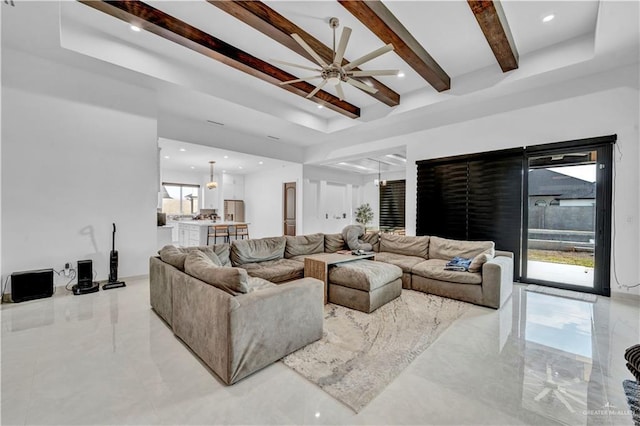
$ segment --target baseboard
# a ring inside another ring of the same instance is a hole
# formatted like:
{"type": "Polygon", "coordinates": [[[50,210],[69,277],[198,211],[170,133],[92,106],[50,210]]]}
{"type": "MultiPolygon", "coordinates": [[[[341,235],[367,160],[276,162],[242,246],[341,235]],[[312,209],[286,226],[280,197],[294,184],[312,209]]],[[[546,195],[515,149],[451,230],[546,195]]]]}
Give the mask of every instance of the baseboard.
{"type": "MultiPolygon", "coordinates": [[[[124,277],[120,277],[120,281],[123,281],[129,285],[129,281],[133,281],[133,282],[141,280],[148,279],[149,275],[145,273],[144,275],[140,275],[124,277]]],[[[70,290],[69,292],[64,291],[66,283],[60,283],[54,286],[54,293],[52,297],[60,296],[67,293],[71,294],[70,290]]],[[[2,297],[1,302],[2,304],[7,303],[14,303],[12,300],[11,293],[5,293],[2,297]]],[[[33,300],[39,300],[38,298],[33,300]]]]}
{"type": "Polygon", "coordinates": [[[611,291],[610,298],[616,300],[630,301],[636,303],[640,303],[640,294],[638,294],[627,292],[615,292],[611,291]]]}

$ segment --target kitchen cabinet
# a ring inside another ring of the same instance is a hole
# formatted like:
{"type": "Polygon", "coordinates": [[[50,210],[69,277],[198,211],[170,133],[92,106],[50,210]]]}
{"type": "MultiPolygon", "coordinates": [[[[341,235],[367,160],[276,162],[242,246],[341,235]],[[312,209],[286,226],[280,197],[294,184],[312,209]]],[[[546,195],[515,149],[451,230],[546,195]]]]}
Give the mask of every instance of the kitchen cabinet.
{"type": "Polygon", "coordinates": [[[231,226],[245,223],[241,221],[231,221],[215,222],[208,220],[195,220],[193,221],[182,221],[178,223],[178,242],[179,246],[186,247],[203,246],[207,245],[207,237],[209,226],[218,225],[226,225],[231,226]]]}
{"type": "Polygon", "coordinates": [[[194,224],[188,223],[180,222],[178,226],[179,226],[179,245],[186,247],[204,245],[206,246],[207,226],[201,226],[195,222],[194,224]]]}
{"type": "Polygon", "coordinates": [[[228,200],[240,200],[244,198],[244,176],[238,175],[224,174],[223,177],[223,186],[222,184],[223,199],[228,200]]]}

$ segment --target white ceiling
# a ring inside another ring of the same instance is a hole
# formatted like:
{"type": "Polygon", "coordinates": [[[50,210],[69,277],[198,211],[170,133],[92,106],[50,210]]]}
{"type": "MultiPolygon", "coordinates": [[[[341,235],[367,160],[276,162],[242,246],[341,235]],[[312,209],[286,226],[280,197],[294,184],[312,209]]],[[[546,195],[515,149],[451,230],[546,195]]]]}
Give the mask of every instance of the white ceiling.
{"type": "MultiPolygon", "coordinates": [[[[466,1],[384,1],[385,4],[451,77],[451,90],[439,94],[392,51],[364,65],[363,69],[386,68],[403,70],[406,77],[379,77],[381,81],[402,95],[400,106],[391,108],[358,90],[345,87],[346,100],[362,108],[361,119],[350,119],[326,108],[318,109],[315,103],[145,31],[134,33],[126,23],[75,1],[16,2],[16,7],[2,6],[2,46],[29,52],[94,70],[153,89],[157,93],[158,114],[199,128],[206,138],[171,136],[175,139],[231,148],[215,132],[233,132],[238,135],[238,151],[251,152],[251,146],[240,147],[242,140],[275,146],[265,157],[282,158],[281,152],[306,150],[314,153],[417,131],[429,123],[432,112],[455,112],[462,105],[474,105],[481,98],[491,98],[504,93],[526,90],[570,76],[555,71],[597,59],[597,48],[638,47],[638,2],[558,1],[501,1],[520,57],[520,68],[503,75],[466,1]],[[551,22],[543,23],[542,18],[552,12],[556,17],[551,22]],[[207,120],[219,122],[225,126],[212,126],[207,120]]],[[[307,60],[203,0],[149,1],[152,5],[266,61],[276,59],[311,65],[307,60]]],[[[334,15],[345,25],[353,29],[345,57],[352,60],[383,45],[381,41],[336,1],[283,1],[266,1],[271,7],[329,46],[333,39],[327,20],[334,15]]],[[[378,147],[376,152],[347,160],[364,160],[395,152],[397,147],[378,147]]],[[[599,69],[616,66],[616,61],[638,62],[636,58],[619,55],[613,60],[600,61],[599,69]]],[[[344,159],[316,162],[335,166],[344,159]]],[[[302,76],[307,74],[292,68],[285,71],[302,76]]],[[[200,162],[208,169],[208,159],[200,162]]]]}
{"type": "Polygon", "coordinates": [[[160,158],[161,169],[187,173],[197,173],[207,175],[211,172],[209,161],[215,161],[214,168],[214,174],[225,173],[243,175],[283,167],[295,164],[290,162],[226,150],[214,148],[197,144],[193,144],[164,138],[160,138],[158,144],[161,149],[160,158]]]}

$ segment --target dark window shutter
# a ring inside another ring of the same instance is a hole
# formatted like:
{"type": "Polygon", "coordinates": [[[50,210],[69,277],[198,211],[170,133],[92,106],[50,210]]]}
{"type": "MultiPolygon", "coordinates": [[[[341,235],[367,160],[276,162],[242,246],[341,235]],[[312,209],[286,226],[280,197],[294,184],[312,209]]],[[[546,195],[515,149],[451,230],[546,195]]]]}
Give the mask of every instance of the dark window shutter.
{"type": "Polygon", "coordinates": [[[469,191],[468,218],[469,240],[493,240],[497,249],[514,252],[514,274],[518,277],[521,241],[522,191],[523,156],[519,155],[500,158],[491,158],[469,162],[469,191]]]}
{"type": "Polygon", "coordinates": [[[425,165],[418,165],[417,200],[417,212],[416,235],[437,235],[445,238],[460,239],[466,239],[467,233],[467,163],[464,161],[445,164],[425,165]]]}
{"type": "Polygon", "coordinates": [[[394,180],[392,181],[387,181],[385,186],[379,186],[379,226],[381,230],[393,230],[405,228],[405,210],[406,184],[406,180],[394,180]]]}
{"type": "Polygon", "coordinates": [[[514,279],[519,278],[520,264],[520,244],[522,213],[522,185],[523,149],[507,150],[417,162],[417,190],[416,235],[427,235],[462,240],[490,240],[495,242],[497,249],[514,252],[514,279]]]}

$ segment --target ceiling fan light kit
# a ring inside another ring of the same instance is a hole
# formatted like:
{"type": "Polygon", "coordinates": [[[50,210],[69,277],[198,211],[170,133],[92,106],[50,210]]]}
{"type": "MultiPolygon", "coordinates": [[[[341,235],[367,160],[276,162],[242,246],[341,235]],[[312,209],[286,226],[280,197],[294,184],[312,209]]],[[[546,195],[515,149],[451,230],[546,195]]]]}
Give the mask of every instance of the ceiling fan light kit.
{"type": "Polygon", "coordinates": [[[399,70],[372,70],[368,71],[360,70],[351,71],[362,64],[372,60],[394,49],[392,44],[388,44],[344,65],[342,63],[346,49],[352,30],[345,26],[336,49],[336,29],[339,25],[339,18],[331,17],[329,24],[333,31],[333,60],[329,65],[296,33],[290,35],[313,59],[321,68],[315,68],[282,61],[274,61],[281,64],[302,69],[315,71],[319,74],[297,79],[281,82],[280,85],[289,84],[317,79],[323,79],[310,94],[305,97],[310,99],[327,84],[334,86],[340,100],[344,100],[344,92],[341,83],[346,83],[369,93],[375,94],[378,90],[352,77],[367,77],[385,75],[398,75],[399,70]]]}

